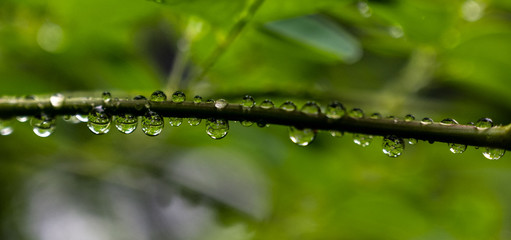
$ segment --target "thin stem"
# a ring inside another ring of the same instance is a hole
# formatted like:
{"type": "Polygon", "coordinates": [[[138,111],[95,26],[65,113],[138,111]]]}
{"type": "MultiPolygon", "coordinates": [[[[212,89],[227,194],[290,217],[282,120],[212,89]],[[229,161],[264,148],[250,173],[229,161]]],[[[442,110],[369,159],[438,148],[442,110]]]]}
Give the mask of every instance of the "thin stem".
{"type": "Polygon", "coordinates": [[[114,100],[107,104],[98,99],[88,100],[81,98],[69,98],[58,108],[52,106],[48,100],[0,100],[0,118],[8,118],[16,116],[36,116],[42,113],[49,115],[63,115],[86,114],[96,106],[104,106],[107,112],[112,115],[124,114],[126,113],[143,116],[149,109],[165,117],[199,118],[206,119],[211,118],[224,119],[232,121],[249,121],[322,130],[333,130],[382,136],[393,135],[404,138],[414,138],[419,140],[462,144],[511,150],[511,125],[494,127],[482,130],[470,125],[444,125],[440,123],[423,124],[419,121],[409,121],[389,119],[354,118],[347,116],[337,119],[332,119],[323,114],[310,115],[297,111],[289,112],[278,108],[266,109],[257,106],[247,109],[238,104],[229,104],[224,108],[220,109],[216,108],[214,103],[199,103],[187,102],[177,103],[169,101],[159,102],[152,102],[145,100],[114,100]]]}

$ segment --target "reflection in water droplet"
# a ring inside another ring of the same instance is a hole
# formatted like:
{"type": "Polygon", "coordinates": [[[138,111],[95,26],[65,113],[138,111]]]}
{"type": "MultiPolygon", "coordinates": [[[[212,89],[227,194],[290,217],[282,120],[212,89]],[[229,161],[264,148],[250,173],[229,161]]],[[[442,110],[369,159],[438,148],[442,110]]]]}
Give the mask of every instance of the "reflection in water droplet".
{"type": "Polygon", "coordinates": [[[355,118],[362,118],[364,117],[364,113],[362,109],[358,108],[355,108],[351,110],[348,114],[350,117],[355,118]]]}
{"type": "Polygon", "coordinates": [[[384,117],[379,113],[374,113],[369,117],[372,119],[379,120],[377,119],[381,119],[384,117]]]}
{"type": "Polygon", "coordinates": [[[455,125],[459,123],[455,120],[450,118],[445,118],[447,119],[444,119],[441,121],[440,122],[441,125],[455,125]]]}
{"type": "Polygon", "coordinates": [[[463,153],[467,149],[467,145],[464,144],[450,143],[448,145],[451,152],[455,154],[459,154],[463,153]]]}
{"type": "Polygon", "coordinates": [[[172,102],[179,103],[184,102],[186,100],[186,96],[183,92],[179,91],[177,91],[173,93],[172,98],[171,97],[172,102]]]}
{"type": "Polygon", "coordinates": [[[240,122],[241,125],[245,127],[249,127],[253,125],[255,123],[250,121],[244,120],[240,122]]]}
{"type": "Polygon", "coordinates": [[[59,93],[55,94],[50,97],[50,101],[51,105],[55,108],[61,108],[64,103],[65,99],[64,95],[63,95],[59,93]]]}
{"type": "Polygon", "coordinates": [[[482,130],[487,129],[493,127],[493,121],[489,118],[480,118],[475,125],[478,130],[482,130]]]}
{"type": "Polygon", "coordinates": [[[265,99],[260,105],[261,108],[265,109],[269,109],[274,108],[274,103],[270,100],[269,99],[265,99]]]}
{"type": "Polygon", "coordinates": [[[409,145],[412,145],[417,144],[418,140],[414,138],[408,138],[407,141],[409,145]]]}
{"type": "Polygon", "coordinates": [[[372,10],[369,6],[367,2],[363,1],[359,1],[357,4],[357,9],[358,7],[359,12],[363,17],[367,18],[371,17],[372,13],[372,10]]]}
{"type": "Polygon", "coordinates": [[[179,127],[182,123],[182,118],[174,117],[169,117],[169,120],[170,126],[175,127],[179,127]]]}
{"type": "Polygon", "coordinates": [[[106,91],[102,93],[102,98],[105,104],[109,104],[112,100],[112,97],[110,92],[106,91]]]}
{"type": "Polygon", "coordinates": [[[88,122],[88,115],[84,115],[78,114],[76,115],[75,115],[77,119],[81,122],[88,122]]]}
{"type": "Polygon", "coordinates": [[[488,159],[491,160],[497,160],[501,158],[505,153],[505,151],[504,149],[492,148],[486,147],[484,153],[483,151],[483,156],[488,159]]]}
{"type": "Polygon", "coordinates": [[[110,129],[111,117],[107,114],[102,106],[97,106],[89,113],[88,117],[88,121],[87,125],[91,132],[98,135],[108,133],[110,129]]]}
{"type": "Polygon", "coordinates": [[[27,122],[29,118],[27,117],[29,116],[17,116],[16,119],[20,122],[27,122]]]}
{"type": "Polygon", "coordinates": [[[346,114],[346,110],[344,106],[341,103],[337,102],[331,102],[327,107],[325,113],[328,118],[334,119],[338,119],[342,117],[346,114]]]}
{"type": "Polygon", "coordinates": [[[220,139],[224,138],[227,134],[229,129],[229,126],[228,121],[221,119],[209,119],[207,120],[206,121],[206,133],[213,139],[220,139]]]}
{"type": "Polygon", "coordinates": [[[167,96],[166,95],[163,91],[159,90],[158,90],[156,91],[155,91],[151,94],[150,99],[151,102],[162,102],[167,100],[167,96]]]}
{"type": "Polygon", "coordinates": [[[406,122],[410,122],[415,120],[415,117],[413,115],[409,114],[405,116],[404,119],[406,122]]]}
{"type": "Polygon", "coordinates": [[[280,107],[280,109],[281,109],[288,112],[296,111],[297,107],[296,106],[293,102],[289,101],[287,101],[283,103],[280,107]]]}
{"type": "Polygon", "coordinates": [[[228,102],[224,99],[219,99],[215,101],[215,107],[217,110],[221,110],[225,108],[228,104],[228,102]]]}
{"type": "Polygon", "coordinates": [[[421,124],[424,125],[429,125],[433,123],[433,120],[431,118],[425,117],[427,118],[423,118],[421,121],[421,124]]]}
{"type": "Polygon", "coordinates": [[[132,133],[137,127],[138,121],[138,117],[130,114],[122,114],[124,115],[119,115],[115,120],[115,125],[118,130],[123,133],[128,134],[132,133]]]}
{"type": "Polygon", "coordinates": [[[365,147],[369,146],[371,143],[373,139],[373,136],[364,134],[360,134],[356,133],[357,134],[353,134],[353,139],[354,143],[355,143],[360,146],[365,147]]]}
{"type": "Polygon", "coordinates": [[[320,107],[314,102],[310,101],[303,105],[301,112],[310,115],[317,115],[322,112],[321,111],[320,107]]]}
{"type": "Polygon", "coordinates": [[[405,147],[403,139],[393,135],[384,138],[383,143],[383,153],[390,157],[396,157],[400,156],[403,152],[405,147]]]}
{"type": "Polygon", "coordinates": [[[43,116],[36,116],[32,118],[30,123],[33,128],[33,131],[37,136],[42,137],[47,137],[51,135],[54,132],[55,128],[55,123],[56,123],[55,119],[50,117],[46,115],[41,115],[43,116]]]}
{"type": "Polygon", "coordinates": [[[201,121],[201,119],[199,118],[188,118],[188,124],[191,126],[196,126],[200,125],[201,121]]]}
{"type": "Polygon", "coordinates": [[[300,146],[306,146],[310,144],[315,138],[317,132],[313,130],[308,128],[300,129],[293,127],[289,127],[289,136],[292,142],[300,146]]]}
{"type": "Polygon", "coordinates": [[[202,97],[198,95],[196,95],[193,100],[194,103],[197,104],[198,104],[202,102],[202,97]]]}
{"type": "Polygon", "coordinates": [[[255,104],[255,101],[253,97],[249,95],[245,95],[242,100],[242,103],[241,104],[244,109],[248,109],[252,108],[255,104]]]}
{"type": "Polygon", "coordinates": [[[158,114],[157,113],[152,111],[148,111],[144,116],[142,119],[142,130],[146,135],[151,136],[155,136],[159,135],[162,131],[164,126],[164,121],[162,117],[158,114]]]}
{"type": "Polygon", "coordinates": [[[0,135],[5,136],[10,135],[13,131],[13,129],[11,125],[11,121],[9,120],[0,120],[0,135]]]}

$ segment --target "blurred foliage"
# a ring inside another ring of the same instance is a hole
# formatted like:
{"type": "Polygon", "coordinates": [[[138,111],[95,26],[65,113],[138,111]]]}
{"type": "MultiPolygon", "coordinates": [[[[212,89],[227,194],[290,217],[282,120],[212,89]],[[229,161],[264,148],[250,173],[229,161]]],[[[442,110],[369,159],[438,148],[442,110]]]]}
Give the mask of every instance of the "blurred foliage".
{"type": "MultiPolygon", "coordinates": [[[[107,89],[118,95],[148,94],[157,89],[165,89],[168,95],[178,87],[191,97],[196,94],[238,102],[244,94],[252,94],[259,102],[268,96],[278,105],[289,98],[299,104],[307,100],[315,100],[324,105],[335,98],[349,107],[362,107],[365,111],[400,116],[412,112],[417,118],[430,117],[436,120],[452,117],[463,123],[490,116],[498,124],[511,123],[511,86],[508,82],[511,66],[511,3],[505,0],[404,1],[400,0],[359,1],[343,0],[265,0],[250,20],[250,6],[258,1],[198,0],[123,1],[1,0],[0,5],[0,79],[2,95],[20,95],[77,92],[94,96],[107,89]],[[230,42],[229,37],[239,22],[251,20],[237,34],[230,42]],[[204,68],[208,59],[215,59],[211,69],[204,68]]],[[[403,156],[392,160],[381,153],[381,139],[377,138],[365,149],[354,145],[350,133],[339,139],[322,132],[309,147],[297,147],[287,137],[287,128],[279,126],[245,128],[234,122],[226,139],[213,141],[204,132],[203,126],[171,128],[167,124],[161,136],[151,138],[138,131],[126,136],[113,129],[107,135],[95,136],[82,124],[72,125],[59,119],[56,132],[48,138],[37,138],[26,123],[14,122],[14,134],[1,137],[0,239],[409,239],[511,239],[511,192],[508,187],[511,170],[507,155],[500,161],[487,161],[481,155],[481,149],[470,148],[462,155],[452,155],[444,143],[407,145],[403,156]]]]}

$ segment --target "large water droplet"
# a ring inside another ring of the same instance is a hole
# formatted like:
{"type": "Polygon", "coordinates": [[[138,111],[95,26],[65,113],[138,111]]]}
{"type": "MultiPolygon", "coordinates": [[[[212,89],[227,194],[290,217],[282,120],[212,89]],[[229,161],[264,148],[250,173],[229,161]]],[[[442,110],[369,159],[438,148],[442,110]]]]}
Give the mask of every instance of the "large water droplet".
{"type": "Polygon", "coordinates": [[[148,111],[142,119],[142,130],[146,135],[151,136],[155,136],[159,135],[162,131],[164,126],[164,121],[162,117],[158,114],[157,113],[152,111],[148,111]]]}
{"type": "Polygon", "coordinates": [[[63,95],[59,93],[55,94],[50,97],[50,101],[51,105],[55,108],[61,108],[64,103],[65,99],[64,95],[63,95]]]}
{"type": "Polygon", "coordinates": [[[198,95],[196,95],[193,100],[194,103],[197,104],[198,104],[202,102],[202,97],[198,95]]]}
{"type": "Polygon", "coordinates": [[[460,154],[466,151],[467,147],[468,146],[464,144],[450,143],[448,145],[451,152],[455,154],[460,154]]]}
{"type": "Polygon", "coordinates": [[[364,134],[353,134],[353,139],[354,143],[355,143],[360,146],[365,147],[369,146],[371,143],[373,139],[373,136],[364,134]]]}
{"type": "Polygon", "coordinates": [[[112,96],[110,92],[106,91],[102,93],[102,98],[105,104],[107,104],[111,103],[112,99],[112,96]]]}
{"type": "Polygon", "coordinates": [[[183,92],[179,91],[177,91],[173,93],[172,98],[171,97],[172,102],[179,103],[184,102],[186,100],[186,96],[183,92]]]}
{"type": "Polygon", "coordinates": [[[213,139],[220,139],[224,138],[227,134],[229,129],[229,126],[228,121],[221,119],[209,119],[207,120],[206,121],[206,133],[213,139]]]}
{"type": "Polygon", "coordinates": [[[409,114],[405,116],[404,119],[406,122],[410,122],[415,120],[415,116],[414,116],[410,114],[409,114]]]}
{"type": "Polygon", "coordinates": [[[428,125],[433,124],[433,120],[430,118],[426,117],[422,119],[421,122],[422,125],[428,125]]]}
{"type": "Polygon", "coordinates": [[[334,119],[338,119],[342,117],[346,114],[346,110],[344,106],[341,103],[337,102],[331,102],[327,107],[325,113],[328,118],[334,119]]]}
{"type": "Polygon", "coordinates": [[[297,109],[296,105],[292,102],[291,101],[287,101],[283,103],[280,107],[280,109],[285,110],[283,111],[291,112],[296,110],[297,109]]]}
{"type": "Polygon", "coordinates": [[[393,135],[392,135],[385,137],[383,141],[383,153],[390,157],[396,157],[400,156],[403,152],[405,147],[403,139],[393,135]]]}
{"type": "Polygon", "coordinates": [[[182,123],[183,119],[182,121],[182,118],[174,117],[169,117],[169,120],[170,126],[175,127],[179,127],[182,123]]]}
{"type": "Polygon", "coordinates": [[[32,118],[30,123],[33,128],[33,131],[37,136],[42,137],[47,137],[51,135],[54,132],[55,128],[55,123],[56,123],[55,119],[46,115],[40,115],[42,116],[37,116],[32,118]]]}
{"type": "Polygon", "coordinates": [[[447,118],[445,119],[444,119],[441,121],[440,122],[441,125],[447,125],[445,126],[451,125],[455,125],[459,123],[455,120],[451,118],[447,118]]]}
{"type": "Polygon", "coordinates": [[[199,118],[188,118],[188,124],[191,126],[196,126],[200,125],[201,121],[201,119],[199,118]]]}
{"type": "Polygon", "coordinates": [[[87,125],[91,132],[98,135],[108,133],[110,129],[111,117],[107,114],[102,106],[97,106],[89,113],[88,117],[88,121],[87,125]]]}
{"type": "Polygon", "coordinates": [[[480,118],[475,125],[478,130],[482,130],[487,129],[493,127],[493,121],[489,118],[480,118]]]}
{"type": "Polygon", "coordinates": [[[364,113],[362,109],[358,108],[353,108],[348,114],[350,117],[355,118],[362,118],[364,117],[364,113]]]}
{"type": "Polygon", "coordinates": [[[505,153],[505,151],[504,149],[492,148],[487,147],[483,153],[483,156],[488,159],[491,160],[497,160],[501,158],[505,153]]]}
{"type": "Polygon", "coordinates": [[[291,126],[290,128],[289,126],[289,136],[292,142],[300,146],[306,146],[310,144],[315,138],[316,134],[316,131],[308,128],[300,129],[291,126]]]}
{"type": "Polygon", "coordinates": [[[155,91],[151,94],[150,99],[151,102],[162,102],[167,100],[167,96],[166,95],[163,91],[159,90],[158,90],[156,91],[155,91]]]}
{"type": "Polygon", "coordinates": [[[249,95],[245,95],[242,100],[242,103],[241,104],[244,109],[248,109],[252,108],[255,104],[255,101],[253,97],[249,95]]]}
{"type": "Polygon", "coordinates": [[[13,131],[13,129],[11,125],[11,120],[1,120],[0,118],[0,135],[5,136],[10,135],[13,131]]]}
{"type": "Polygon", "coordinates": [[[119,115],[115,120],[115,125],[118,130],[123,133],[128,134],[132,133],[137,127],[138,121],[138,117],[131,114],[122,114],[124,115],[119,115]]]}
{"type": "Polygon", "coordinates": [[[322,112],[321,111],[320,107],[314,102],[310,101],[303,105],[301,112],[302,112],[309,115],[317,115],[322,112]]]}
{"type": "Polygon", "coordinates": [[[274,104],[271,100],[267,99],[265,99],[262,103],[261,101],[260,107],[264,109],[270,109],[274,108],[274,104]]]}
{"type": "Polygon", "coordinates": [[[215,101],[215,107],[217,110],[221,110],[225,108],[226,106],[227,108],[228,102],[224,99],[219,99],[215,101]]]}

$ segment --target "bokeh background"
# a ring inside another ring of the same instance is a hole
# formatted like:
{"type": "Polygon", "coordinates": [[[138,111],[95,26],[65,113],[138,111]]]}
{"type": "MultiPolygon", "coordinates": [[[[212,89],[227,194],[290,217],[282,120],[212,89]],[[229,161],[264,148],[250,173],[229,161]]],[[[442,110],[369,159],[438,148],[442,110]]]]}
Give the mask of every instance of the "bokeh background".
{"type": "MultiPolygon", "coordinates": [[[[378,112],[399,117],[412,112],[418,119],[430,117],[437,121],[449,117],[465,124],[486,116],[503,125],[511,122],[511,57],[511,2],[504,0],[431,1],[413,0],[345,1],[333,0],[254,0],[197,0],[127,1],[1,0],[0,8],[0,96],[62,93],[68,95],[100,96],[104,90],[111,91],[114,96],[144,94],[160,89],[168,94],[183,89],[189,99],[197,94],[207,98],[222,98],[238,103],[245,94],[253,95],[258,103],[269,97],[278,106],[287,99],[299,104],[312,99],[324,106],[331,100],[340,100],[348,108],[360,107],[367,113],[378,112]]],[[[95,239],[343,239],[511,239],[511,166],[508,155],[497,161],[485,160],[480,150],[470,146],[464,154],[452,154],[445,143],[407,145],[403,155],[394,159],[382,154],[380,137],[365,148],[354,145],[351,133],[337,139],[322,131],[309,147],[300,147],[289,141],[287,126],[246,127],[231,122],[229,134],[223,140],[213,140],[206,135],[204,125],[171,127],[167,123],[160,137],[147,137],[138,129],[128,136],[113,128],[107,135],[93,135],[83,123],[72,125],[58,118],[56,132],[47,138],[36,137],[28,123],[12,122],[14,133],[0,137],[0,239],[82,240],[95,239]]]]}

